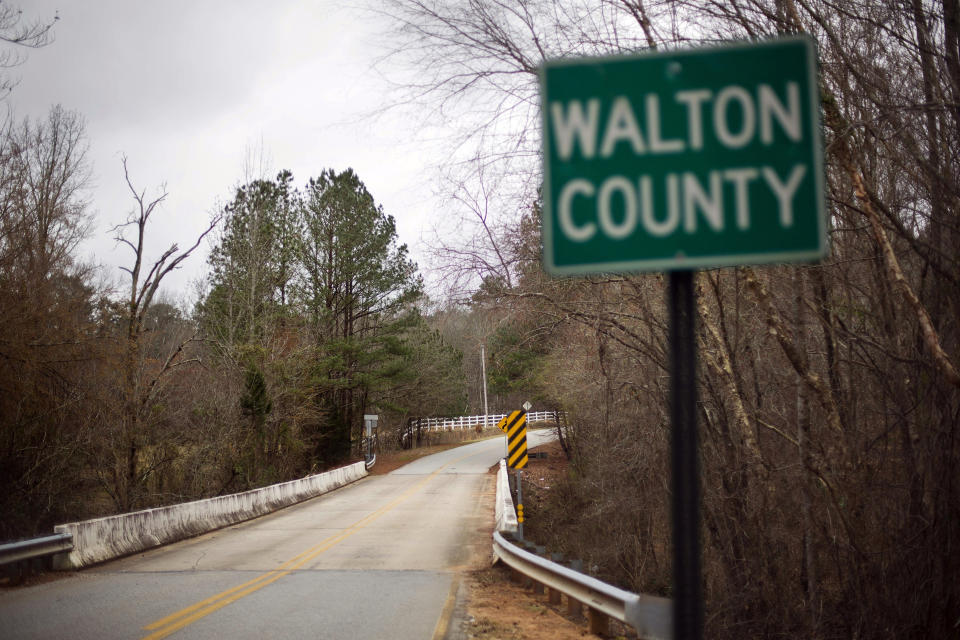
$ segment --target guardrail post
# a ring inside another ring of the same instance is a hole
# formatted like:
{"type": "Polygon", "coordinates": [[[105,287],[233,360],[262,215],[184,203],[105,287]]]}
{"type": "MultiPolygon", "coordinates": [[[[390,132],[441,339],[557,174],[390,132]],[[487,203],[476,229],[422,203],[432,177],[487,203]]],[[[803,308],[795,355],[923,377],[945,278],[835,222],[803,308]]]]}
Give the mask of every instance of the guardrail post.
{"type": "Polygon", "coordinates": [[[602,613],[588,606],[587,611],[587,615],[590,633],[601,636],[609,636],[609,617],[602,613]]]}
{"type": "Polygon", "coordinates": [[[568,615],[580,617],[582,614],[582,604],[577,600],[567,595],[567,611],[568,615]]]}
{"type": "Polygon", "coordinates": [[[22,569],[19,563],[11,563],[2,567],[2,577],[8,580],[10,584],[16,585],[20,583],[22,579],[22,569]]]}
{"type": "Polygon", "coordinates": [[[547,588],[548,596],[548,602],[552,605],[560,605],[562,601],[562,593],[558,590],[550,588],[547,588]]]}

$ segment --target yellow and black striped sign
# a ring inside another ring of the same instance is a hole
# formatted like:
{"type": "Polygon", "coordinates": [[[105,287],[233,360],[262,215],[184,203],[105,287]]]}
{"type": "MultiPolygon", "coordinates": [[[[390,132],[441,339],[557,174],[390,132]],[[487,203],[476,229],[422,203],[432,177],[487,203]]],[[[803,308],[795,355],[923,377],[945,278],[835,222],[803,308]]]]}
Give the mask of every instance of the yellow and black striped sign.
{"type": "Polygon", "coordinates": [[[508,446],[507,462],[510,468],[519,469],[525,468],[528,462],[526,430],[526,411],[519,410],[512,412],[498,423],[498,427],[507,434],[508,446]]]}

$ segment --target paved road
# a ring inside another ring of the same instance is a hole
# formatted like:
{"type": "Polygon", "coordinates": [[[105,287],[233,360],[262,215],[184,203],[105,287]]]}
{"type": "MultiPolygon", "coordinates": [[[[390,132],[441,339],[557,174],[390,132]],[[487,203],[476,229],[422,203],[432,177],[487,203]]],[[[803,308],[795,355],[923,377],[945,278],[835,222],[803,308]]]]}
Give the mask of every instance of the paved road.
{"type": "MultiPolygon", "coordinates": [[[[467,564],[472,549],[489,544],[495,479],[485,472],[505,454],[503,437],[428,456],[386,475],[368,477],[339,490],[264,517],[186,541],[105,564],[48,583],[0,593],[0,638],[273,638],[418,639],[441,637],[450,622],[459,571],[467,564]]],[[[544,438],[530,432],[530,447],[544,438]]]]}

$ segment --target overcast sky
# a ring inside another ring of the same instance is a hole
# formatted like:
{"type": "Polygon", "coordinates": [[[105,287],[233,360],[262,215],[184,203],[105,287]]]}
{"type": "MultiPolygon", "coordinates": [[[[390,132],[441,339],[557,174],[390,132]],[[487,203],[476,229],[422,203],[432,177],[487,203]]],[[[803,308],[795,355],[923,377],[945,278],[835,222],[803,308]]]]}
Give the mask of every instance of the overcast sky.
{"type": "MultiPolygon", "coordinates": [[[[433,212],[431,158],[415,140],[408,120],[393,112],[375,119],[361,117],[386,105],[385,83],[371,67],[382,51],[377,41],[384,28],[356,10],[342,8],[350,2],[274,0],[132,2],[128,0],[33,0],[21,4],[26,19],[59,16],[52,45],[29,52],[26,62],[9,73],[20,81],[6,102],[16,118],[42,118],[55,103],[80,113],[85,121],[93,179],[89,196],[97,220],[90,239],[82,248],[82,257],[101,265],[113,279],[121,275],[116,265],[129,264],[131,251],[113,242],[109,229],[123,221],[134,203],[123,179],[121,157],[126,156],[134,185],[156,196],[163,184],[169,196],[155,217],[148,241],[154,257],[174,242],[189,247],[206,225],[217,204],[227,201],[242,178],[249,149],[263,149],[273,172],[290,168],[299,187],[326,167],[342,170],[352,166],[385,211],[397,219],[399,236],[422,264],[421,235],[428,230],[433,212]]],[[[208,246],[204,246],[165,282],[165,289],[180,298],[203,273],[208,246]]]]}

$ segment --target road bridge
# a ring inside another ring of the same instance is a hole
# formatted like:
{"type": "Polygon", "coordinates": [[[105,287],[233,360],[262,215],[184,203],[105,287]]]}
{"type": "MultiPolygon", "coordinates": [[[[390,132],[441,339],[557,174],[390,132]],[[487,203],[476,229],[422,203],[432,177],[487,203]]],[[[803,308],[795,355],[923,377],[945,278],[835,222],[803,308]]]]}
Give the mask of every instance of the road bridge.
{"type": "MultiPolygon", "coordinates": [[[[369,476],[346,487],[264,517],[82,571],[60,579],[0,594],[0,617],[4,638],[318,638],[430,638],[440,636],[450,622],[458,574],[467,564],[471,544],[488,546],[493,510],[493,477],[486,471],[503,456],[503,439],[493,438],[425,457],[383,476],[369,476]]],[[[553,436],[531,432],[531,447],[553,436]]]]}

